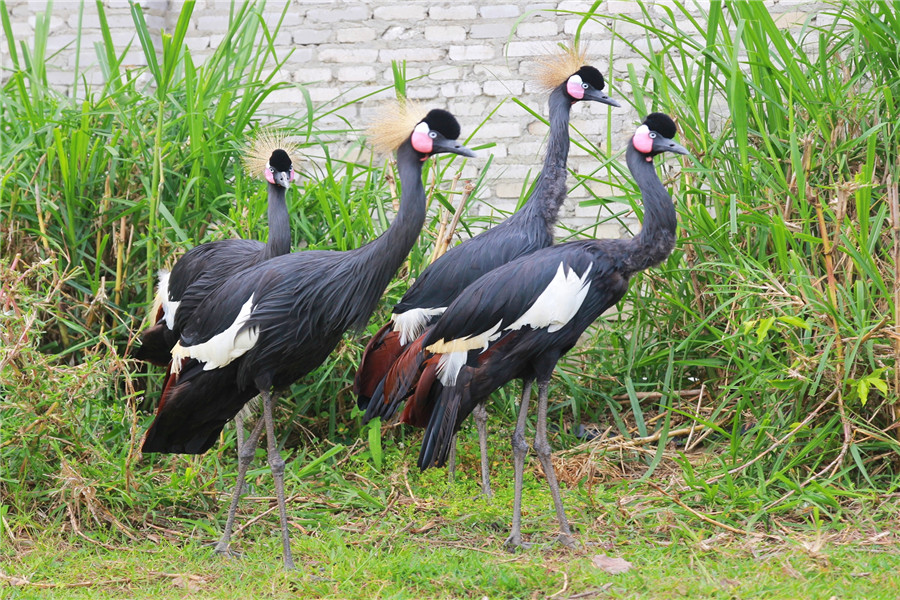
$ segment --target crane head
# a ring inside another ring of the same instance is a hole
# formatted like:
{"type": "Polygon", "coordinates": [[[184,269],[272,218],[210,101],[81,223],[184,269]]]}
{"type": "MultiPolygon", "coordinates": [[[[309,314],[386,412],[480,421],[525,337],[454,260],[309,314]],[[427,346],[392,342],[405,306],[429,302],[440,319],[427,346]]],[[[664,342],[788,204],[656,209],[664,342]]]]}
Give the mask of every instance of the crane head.
{"type": "Polygon", "coordinates": [[[673,120],[666,114],[657,112],[649,114],[637,129],[632,138],[632,143],[635,149],[647,156],[648,162],[655,155],[665,152],[671,152],[684,155],[689,154],[688,150],[672,140],[676,133],[676,126],[673,120]]]}
{"type": "Polygon", "coordinates": [[[287,190],[296,176],[292,164],[290,157],[287,152],[283,149],[278,148],[273,151],[264,171],[264,176],[269,183],[283,187],[287,190]]]}
{"type": "Polygon", "coordinates": [[[603,90],[605,83],[603,76],[596,68],[588,65],[584,65],[576,72],[569,76],[565,84],[565,90],[573,103],[577,101],[595,101],[607,104],[616,107],[622,106],[617,101],[609,97],[603,90]]]}
{"type": "Polygon", "coordinates": [[[453,153],[468,157],[475,157],[475,153],[467,148],[457,141],[461,131],[459,123],[453,115],[446,110],[438,109],[432,109],[415,127],[410,137],[413,148],[426,156],[439,153],[453,153]]]}
{"type": "Polygon", "coordinates": [[[294,171],[291,156],[297,154],[297,147],[288,138],[285,134],[273,130],[263,129],[257,133],[244,149],[243,160],[246,172],[253,177],[263,176],[269,183],[288,189],[298,174],[294,171]]]}

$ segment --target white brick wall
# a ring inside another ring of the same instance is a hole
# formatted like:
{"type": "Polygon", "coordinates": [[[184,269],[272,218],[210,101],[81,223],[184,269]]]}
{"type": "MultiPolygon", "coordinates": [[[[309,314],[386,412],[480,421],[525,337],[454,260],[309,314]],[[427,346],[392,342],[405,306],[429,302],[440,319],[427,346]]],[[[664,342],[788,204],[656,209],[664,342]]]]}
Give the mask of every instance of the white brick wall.
{"type": "MultiPolygon", "coordinates": [[[[306,85],[314,102],[328,102],[343,92],[345,101],[392,85],[390,60],[406,60],[409,77],[425,76],[408,84],[409,95],[435,106],[449,108],[459,119],[466,137],[500,104],[490,122],[481,128],[471,144],[495,143],[493,169],[482,199],[487,203],[474,214],[492,214],[495,208],[512,209],[522,188],[522,179],[538,175],[548,128],[508,98],[514,96],[546,116],[546,95],[536,92],[530,78],[538,58],[559,41],[569,43],[581,19],[565,11],[587,10],[592,3],[586,0],[507,0],[501,4],[484,0],[466,4],[444,0],[268,0],[265,13],[271,27],[280,18],[286,2],[290,3],[275,44],[280,57],[293,50],[280,79],[306,85]]],[[[81,68],[91,68],[88,81],[100,82],[92,42],[101,39],[95,3],[55,2],[49,44],[53,51],[64,48],[47,69],[53,84],[68,90],[72,84],[79,4],[83,6],[81,68]]],[[[621,148],[640,116],[629,108],[613,109],[593,104],[574,106],[571,120],[594,146],[606,147],[607,118],[612,119],[612,148],[621,148]]],[[[186,41],[197,63],[223,40],[232,0],[198,0],[186,41]]],[[[578,201],[589,197],[585,188],[574,190],[563,211],[565,223],[576,228],[588,227],[598,219],[626,209],[625,205],[584,207],[578,201]]],[[[32,42],[37,14],[46,9],[43,0],[7,0],[9,16],[18,41],[32,42]]],[[[779,14],[782,26],[797,26],[824,8],[824,3],[807,0],[766,0],[771,11],[779,14]]],[[[134,36],[128,1],[104,0],[107,18],[120,51],[134,36]]],[[[182,3],[168,0],[141,0],[149,27],[155,31],[174,29],[182,3]]],[[[594,50],[590,62],[606,75],[610,73],[608,57],[610,35],[604,23],[590,22],[581,31],[594,50]]],[[[302,94],[296,88],[273,92],[264,110],[280,114],[305,110],[302,94]]],[[[612,65],[613,89],[609,92],[627,106],[628,100],[616,86],[616,80],[625,77],[630,62],[640,74],[644,70],[639,57],[619,47],[612,65]]],[[[357,127],[364,127],[382,100],[393,96],[390,89],[340,113],[357,127]]],[[[638,4],[627,0],[608,0],[599,6],[603,13],[640,15],[638,4]]],[[[597,164],[573,144],[568,165],[582,174],[595,171],[597,164]]],[[[626,233],[617,221],[596,228],[598,235],[617,236],[626,233]]],[[[631,39],[641,38],[640,28],[617,22],[617,32],[631,39]]],[[[590,186],[600,196],[615,195],[614,187],[599,183],[590,186]]],[[[653,12],[659,14],[672,0],[647,0],[653,12]]],[[[10,64],[6,40],[0,43],[0,65],[10,64]]],[[[142,59],[136,39],[128,58],[132,65],[142,59]]],[[[468,162],[483,165],[484,157],[468,162]]]]}

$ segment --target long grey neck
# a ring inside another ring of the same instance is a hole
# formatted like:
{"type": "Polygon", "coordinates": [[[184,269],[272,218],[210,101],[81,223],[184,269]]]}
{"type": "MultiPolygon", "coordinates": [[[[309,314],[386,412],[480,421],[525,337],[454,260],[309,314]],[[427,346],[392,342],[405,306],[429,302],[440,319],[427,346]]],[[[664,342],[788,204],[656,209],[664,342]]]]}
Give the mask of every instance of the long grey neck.
{"type": "Polygon", "coordinates": [[[647,161],[647,156],[639,153],[629,141],[626,153],[626,163],[641,192],[644,211],[642,231],[629,242],[630,251],[625,262],[629,271],[634,272],[658,265],[667,258],[675,247],[677,221],[675,208],[671,198],[659,179],[652,161],[647,161]]]}
{"type": "Polygon", "coordinates": [[[422,155],[415,151],[408,140],[397,149],[397,166],[401,187],[400,207],[391,225],[381,236],[362,247],[358,251],[364,260],[369,260],[369,268],[372,272],[372,281],[376,288],[383,283],[385,287],[405,259],[418,238],[425,219],[425,191],[422,181],[422,172],[423,166],[422,155]]]}
{"type": "Polygon", "coordinates": [[[550,131],[543,166],[532,193],[520,211],[509,219],[538,218],[546,224],[548,231],[552,235],[552,227],[556,222],[559,210],[566,198],[567,190],[567,171],[566,166],[570,143],[569,124],[572,101],[564,91],[564,85],[558,86],[549,96],[549,121],[550,131]]]}
{"type": "Polygon", "coordinates": [[[264,256],[267,259],[286,254],[290,251],[291,239],[290,221],[286,201],[286,188],[268,182],[268,216],[269,234],[264,256]]]}

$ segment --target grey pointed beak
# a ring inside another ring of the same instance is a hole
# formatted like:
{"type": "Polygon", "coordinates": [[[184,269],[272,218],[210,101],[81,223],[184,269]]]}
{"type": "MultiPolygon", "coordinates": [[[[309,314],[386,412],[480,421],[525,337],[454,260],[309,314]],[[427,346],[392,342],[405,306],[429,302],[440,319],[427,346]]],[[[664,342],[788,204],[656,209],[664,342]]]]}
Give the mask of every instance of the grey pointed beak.
{"type": "Polygon", "coordinates": [[[456,140],[449,140],[440,136],[433,141],[432,154],[443,153],[452,153],[467,157],[475,157],[477,156],[475,152],[469,149],[456,140]]]}
{"type": "Polygon", "coordinates": [[[289,189],[292,183],[292,172],[288,171],[289,172],[277,172],[273,173],[273,177],[275,181],[275,184],[284,188],[289,189]]]}
{"type": "Polygon", "coordinates": [[[615,107],[621,107],[620,103],[614,99],[611,98],[601,90],[597,90],[590,86],[585,92],[583,100],[595,101],[615,107]]]}
{"type": "Polygon", "coordinates": [[[653,150],[658,153],[665,152],[669,152],[677,154],[686,155],[690,154],[687,149],[668,138],[657,136],[653,141],[653,150]]]}

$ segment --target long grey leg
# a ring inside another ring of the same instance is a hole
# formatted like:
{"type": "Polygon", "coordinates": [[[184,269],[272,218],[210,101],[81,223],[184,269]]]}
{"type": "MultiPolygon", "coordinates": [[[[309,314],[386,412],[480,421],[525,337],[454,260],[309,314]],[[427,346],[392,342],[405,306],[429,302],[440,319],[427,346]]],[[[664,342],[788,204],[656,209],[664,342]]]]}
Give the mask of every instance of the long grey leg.
{"type": "Polygon", "coordinates": [[[244,442],[244,428],[243,409],[238,412],[234,419],[234,425],[236,430],[237,444],[237,450],[239,455],[244,442]]]}
{"type": "Polygon", "coordinates": [[[273,476],[282,530],[284,565],[285,570],[293,570],[295,567],[291,551],[284,488],[284,477],[285,463],[277,447],[274,428],[273,411],[274,397],[268,390],[262,393],[264,404],[264,417],[266,428],[268,462],[273,476]]]}
{"type": "MultiPolygon", "coordinates": [[[[236,431],[237,453],[239,457],[245,441],[245,437],[243,412],[243,408],[237,414],[234,419],[234,424],[236,431]]],[[[241,490],[240,494],[243,494],[245,490],[241,490]]]]}
{"type": "Polygon", "coordinates": [[[511,532],[505,543],[505,547],[509,550],[514,550],[519,547],[523,546],[521,538],[521,506],[523,482],[524,461],[528,446],[524,435],[531,389],[533,381],[529,380],[523,383],[523,390],[517,422],[512,438],[512,443],[514,462],[515,489],[513,519],[511,532]]]}
{"type": "Polygon", "coordinates": [[[452,439],[450,442],[450,450],[447,462],[448,476],[448,483],[452,485],[455,481],[456,455],[457,451],[457,433],[453,433],[452,439]]]}
{"type": "Polygon", "coordinates": [[[215,547],[215,551],[220,554],[231,555],[229,546],[234,524],[237,507],[245,485],[246,473],[252,461],[263,427],[263,419],[259,419],[248,439],[241,444],[238,456],[239,460],[239,470],[232,496],[224,532],[215,547]]]}
{"type": "Polygon", "coordinates": [[[485,498],[491,499],[492,493],[490,482],[489,461],[488,456],[486,423],[487,419],[487,412],[484,404],[480,403],[475,406],[473,413],[473,417],[478,432],[481,462],[482,494],[485,498]]]}
{"type": "Polygon", "coordinates": [[[575,541],[572,536],[561,499],[557,480],[551,458],[551,447],[547,438],[547,417],[549,381],[539,381],[538,386],[539,400],[534,449],[542,465],[547,482],[550,488],[560,528],[559,542],[568,547],[575,547],[575,541]]]}

